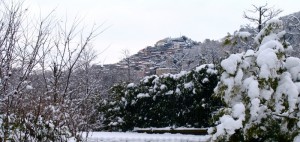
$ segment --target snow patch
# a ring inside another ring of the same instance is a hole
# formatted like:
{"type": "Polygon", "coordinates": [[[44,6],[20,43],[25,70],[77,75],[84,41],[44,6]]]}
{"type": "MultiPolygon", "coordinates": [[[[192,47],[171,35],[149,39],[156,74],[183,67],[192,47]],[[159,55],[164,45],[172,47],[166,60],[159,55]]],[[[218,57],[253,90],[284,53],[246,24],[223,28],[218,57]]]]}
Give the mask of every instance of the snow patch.
{"type": "Polygon", "coordinates": [[[137,96],[137,98],[142,98],[149,97],[151,96],[147,93],[139,93],[137,96]]]}
{"type": "Polygon", "coordinates": [[[236,36],[243,38],[246,38],[251,36],[251,33],[244,31],[240,31],[242,32],[236,32],[235,35],[236,36]]]}
{"type": "Polygon", "coordinates": [[[238,54],[232,54],[229,56],[230,57],[226,59],[221,62],[221,64],[222,68],[226,70],[227,73],[231,74],[235,74],[235,71],[236,73],[238,63],[242,62],[241,61],[241,56],[238,54]]]}

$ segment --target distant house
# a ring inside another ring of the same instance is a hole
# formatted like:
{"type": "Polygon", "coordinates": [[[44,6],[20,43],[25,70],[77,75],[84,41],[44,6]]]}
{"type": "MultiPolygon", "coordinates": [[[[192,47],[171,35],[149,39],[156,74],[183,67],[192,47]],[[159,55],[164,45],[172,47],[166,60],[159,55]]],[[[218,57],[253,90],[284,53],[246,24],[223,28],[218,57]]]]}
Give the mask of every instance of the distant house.
{"type": "Polygon", "coordinates": [[[164,74],[169,73],[173,74],[176,73],[176,69],[174,68],[157,68],[156,71],[156,75],[159,75],[157,76],[164,74]]]}
{"type": "Polygon", "coordinates": [[[138,78],[143,78],[145,75],[145,71],[144,70],[140,70],[135,72],[135,76],[138,78]]]}
{"type": "Polygon", "coordinates": [[[178,37],[180,38],[173,38],[172,41],[175,42],[185,42],[185,39],[182,37],[178,37]]]}
{"type": "Polygon", "coordinates": [[[170,38],[167,38],[160,40],[157,42],[156,42],[155,46],[159,46],[157,47],[162,46],[163,46],[168,43],[169,39],[170,38]]]}

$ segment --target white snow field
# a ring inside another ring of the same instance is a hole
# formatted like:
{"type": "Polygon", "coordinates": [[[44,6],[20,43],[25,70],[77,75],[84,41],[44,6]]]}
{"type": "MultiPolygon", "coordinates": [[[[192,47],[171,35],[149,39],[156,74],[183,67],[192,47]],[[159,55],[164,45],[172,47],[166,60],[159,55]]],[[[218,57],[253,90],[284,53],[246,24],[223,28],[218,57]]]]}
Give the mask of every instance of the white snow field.
{"type": "MultiPolygon", "coordinates": [[[[205,142],[209,141],[210,137],[209,135],[201,136],[203,135],[193,135],[173,134],[149,134],[143,133],[123,132],[91,132],[93,133],[89,133],[87,138],[87,142],[205,142]]],[[[72,140],[68,141],[71,142],[75,142],[72,140]]],[[[86,133],[82,135],[86,136],[86,133]]]]}

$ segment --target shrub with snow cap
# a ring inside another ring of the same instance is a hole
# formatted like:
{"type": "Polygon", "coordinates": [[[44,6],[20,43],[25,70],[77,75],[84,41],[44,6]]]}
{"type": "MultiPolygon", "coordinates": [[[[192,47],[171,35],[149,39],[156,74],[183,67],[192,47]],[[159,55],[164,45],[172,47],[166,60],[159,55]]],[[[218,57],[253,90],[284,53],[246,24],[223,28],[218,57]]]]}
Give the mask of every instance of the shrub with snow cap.
{"type": "Polygon", "coordinates": [[[116,102],[113,104],[108,104],[108,111],[104,113],[106,119],[104,123],[108,124],[108,129],[113,130],[121,129],[124,131],[131,130],[135,127],[143,127],[141,128],[150,127],[208,127],[211,116],[221,105],[220,100],[212,99],[213,90],[217,84],[219,75],[218,72],[213,64],[206,64],[200,66],[193,70],[188,72],[185,71],[178,74],[165,74],[161,76],[148,76],[143,79],[137,84],[121,84],[112,88],[111,93],[111,98],[110,102],[116,102]],[[123,121],[119,122],[117,118],[121,118],[123,121]],[[116,124],[114,125],[109,125],[110,124],[116,124]]]}
{"type": "Polygon", "coordinates": [[[220,81],[215,89],[215,94],[225,102],[226,107],[220,110],[218,114],[220,117],[216,123],[216,127],[209,128],[209,132],[212,136],[212,141],[288,141],[292,141],[299,133],[300,122],[299,101],[300,82],[298,82],[300,78],[300,59],[293,57],[287,57],[286,52],[288,45],[283,39],[284,33],[282,30],[282,21],[274,19],[269,21],[267,25],[255,38],[258,48],[253,48],[257,51],[249,50],[243,53],[230,55],[227,59],[223,60],[221,64],[223,70],[220,81]]]}

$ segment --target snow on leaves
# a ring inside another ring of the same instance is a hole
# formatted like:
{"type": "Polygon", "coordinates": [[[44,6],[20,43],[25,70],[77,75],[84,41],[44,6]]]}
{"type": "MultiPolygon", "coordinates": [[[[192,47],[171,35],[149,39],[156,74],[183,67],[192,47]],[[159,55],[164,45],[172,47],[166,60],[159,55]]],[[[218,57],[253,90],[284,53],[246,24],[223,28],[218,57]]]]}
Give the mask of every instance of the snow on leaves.
{"type": "Polygon", "coordinates": [[[112,88],[112,97],[110,101],[116,101],[116,103],[109,106],[110,110],[114,110],[109,112],[104,112],[106,120],[104,125],[108,125],[107,129],[114,130],[118,130],[120,129],[124,131],[130,130],[136,127],[144,128],[149,127],[205,127],[209,126],[208,121],[211,116],[211,113],[219,107],[220,101],[213,100],[211,97],[213,90],[217,84],[219,75],[214,65],[210,64],[206,65],[202,65],[193,70],[188,72],[184,71],[178,74],[166,74],[159,76],[154,75],[152,76],[148,76],[143,79],[137,84],[129,83],[131,84],[118,85],[112,88]],[[119,123],[117,118],[122,118],[123,122],[119,123]],[[112,108],[121,108],[116,111],[112,108]],[[119,98],[125,98],[124,102],[119,98]],[[130,103],[124,103],[126,102],[132,102],[130,103]],[[116,125],[109,125],[114,124],[116,125]]]}
{"type": "Polygon", "coordinates": [[[239,135],[245,140],[278,140],[283,137],[290,141],[296,136],[300,127],[295,124],[300,123],[298,117],[300,116],[299,107],[299,87],[300,67],[300,59],[293,57],[286,57],[287,43],[282,38],[285,32],[282,29],[282,22],[279,20],[270,20],[267,25],[255,38],[258,47],[255,51],[249,50],[245,53],[233,54],[221,62],[221,66],[223,70],[220,81],[215,90],[216,95],[222,98],[228,107],[224,108],[220,110],[221,117],[220,117],[216,127],[210,129],[209,131],[212,135],[212,141],[223,140],[230,140],[239,135]],[[276,126],[282,126],[278,131],[278,136],[270,136],[276,126]],[[270,129],[270,132],[266,131],[270,129]]]}

